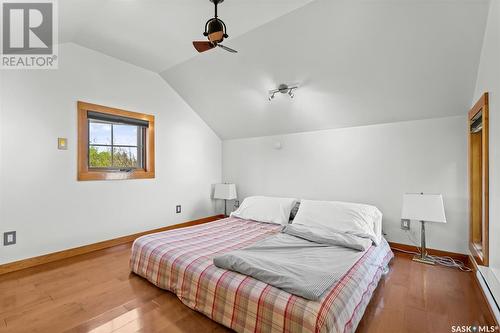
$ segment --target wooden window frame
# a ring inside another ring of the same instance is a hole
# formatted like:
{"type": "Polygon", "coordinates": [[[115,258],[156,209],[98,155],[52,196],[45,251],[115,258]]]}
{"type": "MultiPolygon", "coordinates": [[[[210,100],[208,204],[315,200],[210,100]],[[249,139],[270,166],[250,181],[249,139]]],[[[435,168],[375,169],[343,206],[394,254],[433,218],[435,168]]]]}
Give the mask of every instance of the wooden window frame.
{"type": "Polygon", "coordinates": [[[483,266],[489,266],[489,98],[488,93],[484,93],[468,113],[468,162],[469,184],[469,247],[472,256],[476,263],[483,266]],[[470,128],[472,120],[479,112],[482,112],[482,117],[481,150],[481,179],[479,180],[481,185],[481,212],[476,212],[478,203],[473,198],[473,191],[478,180],[473,174],[472,141],[473,140],[470,128]],[[481,214],[482,229],[480,249],[474,241],[473,228],[474,214],[481,214]]]}
{"type": "Polygon", "coordinates": [[[140,113],[134,112],[78,101],[77,105],[78,117],[78,181],[103,180],[147,179],[155,178],[155,159],[154,136],[154,116],[140,113]],[[88,130],[88,111],[92,111],[107,114],[148,121],[149,125],[146,131],[145,146],[145,158],[144,162],[145,168],[137,169],[130,171],[100,170],[89,169],[88,164],[89,135],[88,130]]]}

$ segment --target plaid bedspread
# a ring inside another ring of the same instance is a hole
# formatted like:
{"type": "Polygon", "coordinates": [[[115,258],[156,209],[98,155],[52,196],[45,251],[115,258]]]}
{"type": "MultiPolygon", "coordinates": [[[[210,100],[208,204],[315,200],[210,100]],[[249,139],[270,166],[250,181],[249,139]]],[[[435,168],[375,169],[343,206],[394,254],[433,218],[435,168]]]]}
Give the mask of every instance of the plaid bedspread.
{"type": "Polygon", "coordinates": [[[189,307],[238,332],[354,332],[375,289],[381,276],[383,268],[389,262],[393,255],[385,239],[379,247],[372,246],[338,283],[330,288],[319,301],[309,301],[244,275],[218,268],[213,265],[213,256],[250,245],[279,231],[282,226],[233,218],[227,218],[215,222],[144,236],[136,240],[133,245],[130,263],[131,270],[161,288],[174,292],[182,302],[189,307]]]}

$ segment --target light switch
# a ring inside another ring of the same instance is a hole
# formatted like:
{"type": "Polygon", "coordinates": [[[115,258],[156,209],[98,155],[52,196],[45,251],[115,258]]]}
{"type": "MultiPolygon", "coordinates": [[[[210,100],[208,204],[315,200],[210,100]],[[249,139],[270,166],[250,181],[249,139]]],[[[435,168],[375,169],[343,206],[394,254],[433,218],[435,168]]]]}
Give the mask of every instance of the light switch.
{"type": "Polygon", "coordinates": [[[61,150],[67,150],[67,138],[58,138],[58,149],[61,150]]]}

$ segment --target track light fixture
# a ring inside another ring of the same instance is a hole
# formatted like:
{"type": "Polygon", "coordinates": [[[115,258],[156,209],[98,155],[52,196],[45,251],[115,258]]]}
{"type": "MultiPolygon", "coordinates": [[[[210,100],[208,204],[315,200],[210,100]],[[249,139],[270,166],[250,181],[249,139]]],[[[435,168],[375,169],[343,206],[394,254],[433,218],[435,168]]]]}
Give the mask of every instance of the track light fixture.
{"type": "Polygon", "coordinates": [[[280,84],[277,89],[269,90],[269,95],[268,100],[271,101],[274,99],[276,93],[288,94],[290,98],[294,98],[294,91],[299,87],[296,85],[290,86],[286,84],[280,84]]]}

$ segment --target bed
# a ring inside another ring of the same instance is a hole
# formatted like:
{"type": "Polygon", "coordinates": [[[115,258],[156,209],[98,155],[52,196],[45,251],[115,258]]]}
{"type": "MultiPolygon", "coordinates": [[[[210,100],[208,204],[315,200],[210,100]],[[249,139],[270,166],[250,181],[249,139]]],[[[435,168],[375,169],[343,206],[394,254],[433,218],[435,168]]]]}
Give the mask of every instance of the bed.
{"type": "Polygon", "coordinates": [[[238,332],[354,332],[382,275],[393,255],[384,238],[378,246],[371,246],[346,274],[317,301],[311,301],[291,294],[248,276],[216,267],[212,262],[215,256],[251,245],[281,231],[282,226],[275,224],[258,222],[232,217],[196,226],[148,235],[139,238],[133,243],[130,265],[133,272],[145,278],[158,287],[175,293],[182,302],[189,307],[204,314],[215,321],[238,332]]]}

